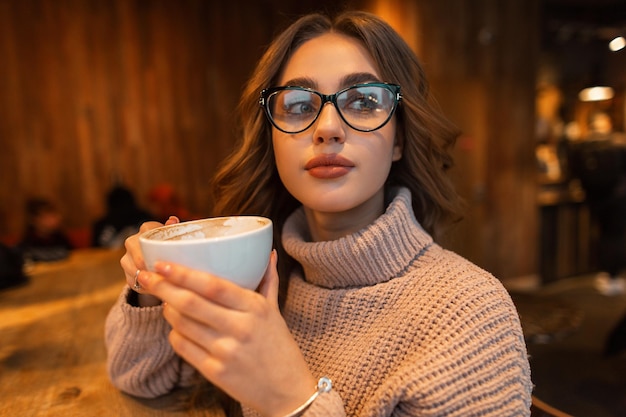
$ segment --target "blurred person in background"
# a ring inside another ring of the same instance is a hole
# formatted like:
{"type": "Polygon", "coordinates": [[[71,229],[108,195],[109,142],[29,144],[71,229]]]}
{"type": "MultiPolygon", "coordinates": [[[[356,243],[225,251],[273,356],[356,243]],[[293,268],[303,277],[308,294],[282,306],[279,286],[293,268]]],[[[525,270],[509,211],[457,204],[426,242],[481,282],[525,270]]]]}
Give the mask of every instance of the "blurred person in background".
{"type": "Polygon", "coordinates": [[[613,130],[612,122],[610,116],[603,112],[597,112],[590,116],[590,133],[583,139],[571,145],[569,166],[573,177],[578,179],[585,193],[593,221],[598,227],[597,259],[600,272],[596,278],[595,285],[598,291],[605,295],[614,295],[623,293],[626,289],[625,279],[619,275],[626,267],[626,136],[613,130]]]}
{"type": "Polygon", "coordinates": [[[24,270],[24,260],[21,253],[15,248],[0,242],[0,290],[10,288],[27,283],[28,279],[24,270]]]}
{"type": "Polygon", "coordinates": [[[122,248],[126,238],[138,232],[142,223],[153,219],[152,215],[137,204],[135,197],[129,189],[121,185],[116,185],[107,193],[106,200],[106,212],[104,216],[96,221],[92,227],[92,246],[96,247],[113,248],[122,248]]]}
{"type": "Polygon", "coordinates": [[[73,247],[70,240],[63,229],[63,218],[61,213],[53,202],[45,198],[35,197],[28,200],[25,207],[26,219],[26,224],[24,233],[18,247],[26,261],[54,261],[64,259],[68,257],[73,247]]]}

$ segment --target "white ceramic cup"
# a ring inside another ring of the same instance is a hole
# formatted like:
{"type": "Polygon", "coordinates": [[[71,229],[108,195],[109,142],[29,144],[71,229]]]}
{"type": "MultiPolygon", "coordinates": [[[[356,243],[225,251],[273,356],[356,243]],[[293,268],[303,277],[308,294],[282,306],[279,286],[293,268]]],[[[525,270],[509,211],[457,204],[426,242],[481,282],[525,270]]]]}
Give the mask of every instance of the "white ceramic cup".
{"type": "Polygon", "coordinates": [[[254,216],[230,216],[196,220],[159,227],[148,231],[140,235],[139,239],[147,269],[153,271],[155,261],[166,261],[184,265],[193,269],[205,271],[253,290],[257,288],[267,267],[272,247],[272,222],[269,218],[254,216]]]}

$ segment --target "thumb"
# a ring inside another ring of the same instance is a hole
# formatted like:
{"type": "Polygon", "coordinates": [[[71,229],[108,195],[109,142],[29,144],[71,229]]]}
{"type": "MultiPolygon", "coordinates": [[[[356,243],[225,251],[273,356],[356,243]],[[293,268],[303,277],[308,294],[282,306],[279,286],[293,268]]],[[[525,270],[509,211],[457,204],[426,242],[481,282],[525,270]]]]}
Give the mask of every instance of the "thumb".
{"type": "Polygon", "coordinates": [[[165,225],[175,224],[180,223],[180,221],[178,217],[174,216],[170,216],[166,222],[165,221],[165,225]]]}
{"type": "Polygon", "coordinates": [[[271,251],[269,263],[262,280],[258,288],[258,292],[262,295],[267,299],[278,303],[279,278],[277,270],[277,253],[275,249],[271,251]]]}

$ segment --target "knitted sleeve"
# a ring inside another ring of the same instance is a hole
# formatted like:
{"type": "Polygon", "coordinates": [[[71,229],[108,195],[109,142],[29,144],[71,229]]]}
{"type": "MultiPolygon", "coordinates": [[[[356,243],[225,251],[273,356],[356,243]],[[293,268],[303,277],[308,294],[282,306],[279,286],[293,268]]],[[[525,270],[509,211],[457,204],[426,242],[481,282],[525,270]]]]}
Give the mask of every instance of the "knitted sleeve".
{"type": "Polygon", "coordinates": [[[127,302],[130,288],[126,287],[108,314],[105,324],[105,343],[107,350],[107,368],[111,382],[120,390],[137,397],[152,398],[168,393],[176,387],[191,385],[196,374],[193,368],[176,355],[168,341],[168,335],[171,328],[162,315],[162,307],[133,307],[127,302]]]}
{"type": "Polygon", "coordinates": [[[412,416],[418,413],[425,416],[524,416],[529,416],[532,386],[526,349],[517,312],[508,294],[494,278],[482,279],[472,279],[469,272],[464,283],[456,282],[456,288],[449,287],[445,290],[450,295],[445,302],[432,311],[433,315],[431,325],[428,329],[428,349],[422,350],[420,358],[415,358],[417,366],[408,368],[412,375],[398,375],[407,388],[403,411],[395,409],[393,416],[412,416]]]}

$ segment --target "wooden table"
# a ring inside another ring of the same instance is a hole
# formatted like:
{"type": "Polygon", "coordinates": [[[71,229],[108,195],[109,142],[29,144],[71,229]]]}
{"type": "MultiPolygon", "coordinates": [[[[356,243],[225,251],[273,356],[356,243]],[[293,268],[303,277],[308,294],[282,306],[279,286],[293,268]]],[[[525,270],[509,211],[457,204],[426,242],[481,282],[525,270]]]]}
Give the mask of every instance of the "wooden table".
{"type": "Polygon", "coordinates": [[[119,262],[122,252],[115,250],[88,249],[74,251],[68,260],[28,267],[30,282],[24,286],[0,292],[0,416],[62,416],[66,417],[105,416],[128,417],[155,416],[200,416],[225,417],[224,412],[220,410],[214,393],[195,389],[177,391],[153,400],[138,399],[120,392],[109,382],[105,367],[106,353],[103,338],[105,317],[125,284],[119,262]]]}

